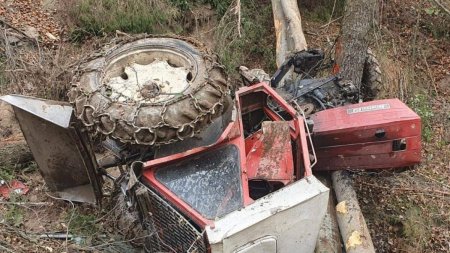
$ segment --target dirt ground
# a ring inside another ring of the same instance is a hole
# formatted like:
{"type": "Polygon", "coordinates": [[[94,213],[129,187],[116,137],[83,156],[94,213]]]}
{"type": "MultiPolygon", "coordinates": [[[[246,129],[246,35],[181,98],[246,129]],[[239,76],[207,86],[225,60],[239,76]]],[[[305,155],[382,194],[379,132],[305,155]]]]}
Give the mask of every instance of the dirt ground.
{"type": "MultiPolygon", "coordinates": [[[[422,116],[423,126],[423,161],[419,166],[400,170],[376,171],[354,171],[353,177],[360,204],[369,227],[377,252],[450,252],[450,26],[450,15],[432,1],[423,0],[411,1],[381,1],[378,20],[372,33],[371,48],[377,55],[382,67],[384,84],[380,98],[398,97],[422,116]]],[[[25,195],[16,194],[7,199],[0,199],[0,252],[133,252],[132,245],[140,242],[130,239],[126,232],[118,227],[116,211],[122,207],[111,204],[107,200],[102,207],[76,204],[59,200],[47,189],[35,165],[31,162],[25,166],[9,168],[0,167],[0,179],[7,181],[15,179],[25,183],[29,190],[25,195]]],[[[69,29],[57,1],[11,0],[0,0],[0,31],[3,35],[8,30],[15,41],[7,47],[0,47],[0,95],[12,92],[54,99],[65,99],[65,93],[70,82],[71,70],[75,63],[114,36],[126,36],[119,32],[105,37],[89,38],[82,42],[72,43],[69,39],[69,29]],[[16,54],[17,67],[11,70],[6,63],[12,52],[16,54]],[[13,78],[6,79],[2,73],[13,73],[13,78]],[[17,48],[33,48],[23,50],[17,48]]],[[[330,50],[339,32],[339,15],[337,11],[327,18],[321,18],[316,7],[306,3],[301,10],[305,34],[310,47],[320,47],[326,51],[330,50]]],[[[210,6],[206,5],[188,14],[198,18],[182,20],[187,33],[202,41],[209,47],[214,48],[216,44],[213,34],[215,27],[219,24],[218,15],[210,6]]],[[[0,147],[11,140],[22,141],[17,124],[0,120],[0,126],[9,126],[0,130],[0,147]]],[[[250,55],[245,54],[243,65],[254,67],[260,65],[270,69],[268,57],[273,51],[257,51],[250,55]]],[[[262,45],[267,46],[274,45],[274,36],[266,36],[262,45]]],[[[9,113],[2,104],[0,118],[9,113]]],[[[271,1],[254,1],[266,7],[271,1]]],[[[266,27],[268,33],[274,30],[269,23],[266,27]]]]}

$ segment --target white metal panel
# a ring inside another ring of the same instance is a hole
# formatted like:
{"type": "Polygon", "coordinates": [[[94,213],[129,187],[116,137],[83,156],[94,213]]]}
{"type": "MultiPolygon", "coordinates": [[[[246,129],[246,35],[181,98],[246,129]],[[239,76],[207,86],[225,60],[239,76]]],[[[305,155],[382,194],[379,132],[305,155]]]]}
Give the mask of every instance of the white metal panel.
{"type": "Polygon", "coordinates": [[[256,201],[252,204],[240,210],[231,213],[220,219],[215,221],[214,226],[210,226],[206,228],[206,233],[211,246],[211,253],[231,253],[243,246],[249,243],[254,242],[264,236],[271,236],[277,239],[277,253],[288,253],[297,252],[306,253],[314,251],[319,229],[327,207],[329,189],[325,186],[312,175],[287,186],[256,201]]]}
{"type": "Polygon", "coordinates": [[[277,242],[275,237],[271,236],[267,237],[265,237],[261,238],[242,247],[235,251],[234,253],[262,253],[260,252],[269,253],[276,253],[276,244],[277,242]]]}
{"type": "Polygon", "coordinates": [[[73,109],[70,104],[66,102],[47,100],[26,96],[19,95],[7,95],[0,97],[0,99],[10,104],[15,107],[19,108],[27,112],[43,119],[59,126],[65,128],[69,127],[70,121],[72,114],[73,109]]]}

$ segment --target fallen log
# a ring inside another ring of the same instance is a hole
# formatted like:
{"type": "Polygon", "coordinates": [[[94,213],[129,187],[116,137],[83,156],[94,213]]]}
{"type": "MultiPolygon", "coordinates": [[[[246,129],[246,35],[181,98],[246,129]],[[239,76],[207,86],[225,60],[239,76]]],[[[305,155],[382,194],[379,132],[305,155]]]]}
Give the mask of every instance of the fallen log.
{"type": "Polygon", "coordinates": [[[340,235],[337,220],[335,208],[336,204],[336,200],[332,188],[332,184],[331,179],[329,174],[324,175],[318,174],[317,177],[322,183],[330,189],[329,195],[329,199],[326,213],[320,229],[318,238],[316,244],[315,253],[342,253],[342,247],[340,235]]]}
{"type": "Polygon", "coordinates": [[[337,171],[332,173],[332,180],[338,204],[336,206],[337,219],[340,231],[345,247],[346,253],[375,253],[374,245],[373,245],[371,237],[357,199],[356,193],[353,188],[351,179],[347,171],[337,171]]]}

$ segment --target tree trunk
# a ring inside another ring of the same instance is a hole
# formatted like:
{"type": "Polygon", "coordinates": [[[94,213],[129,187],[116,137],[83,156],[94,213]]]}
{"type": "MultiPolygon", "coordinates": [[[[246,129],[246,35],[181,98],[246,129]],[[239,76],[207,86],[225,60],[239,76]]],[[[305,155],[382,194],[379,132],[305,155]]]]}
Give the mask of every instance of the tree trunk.
{"type": "Polygon", "coordinates": [[[301,51],[307,49],[307,45],[302,28],[300,13],[298,9],[297,0],[272,0],[272,7],[274,19],[274,23],[276,38],[276,62],[278,67],[282,64],[290,53],[301,51]]]}
{"type": "Polygon", "coordinates": [[[369,33],[376,16],[377,8],[377,0],[346,0],[345,13],[342,22],[341,34],[336,44],[336,63],[334,67],[334,73],[340,72],[344,79],[351,80],[358,87],[360,87],[367,50],[370,39],[370,35],[369,33]]]}
{"type": "MultiPolygon", "coordinates": [[[[336,63],[333,69],[335,73],[339,72],[344,79],[352,81],[357,87],[361,87],[361,81],[363,76],[363,72],[370,36],[369,32],[375,19],[378,8],[377,0],[346,0],[345,13],[342,23],[341,34],[336,45],[336,63]]],[[[333,187],[335,191],[338,204],[336,207],[338,221],[341,234],[345,247],[347,253],[374,253],[375,251],[369,232],[357,200],[356,194],[352,186],[351,179],[346,171],[337,171],[332,173],[333,187]]]]}

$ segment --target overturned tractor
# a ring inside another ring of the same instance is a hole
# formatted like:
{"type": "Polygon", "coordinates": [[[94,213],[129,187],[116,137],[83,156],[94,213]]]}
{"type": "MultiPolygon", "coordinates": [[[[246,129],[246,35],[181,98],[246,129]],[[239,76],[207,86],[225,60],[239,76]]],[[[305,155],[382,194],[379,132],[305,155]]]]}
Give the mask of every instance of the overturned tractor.
{"type": "Polygon", "coordinates": [[[404,104],[396,99],[362,102],[361,89],[338,76],[317,79],[304,73],[312,73],[324,56],[317,50],[303,50],[289,56],[271,79],[263,72],[240,68],[244,84],[233,91],[221,66],[216,61],[214,56],[195,44],[176,38],[140,38],[117,46],[81,66],[69,95],[70,103],[50,101],[15,95],[5,96],[1,98],[12,105],[29,146],[49,188],[70,201],[98,203],[102,197],[102,183],[110,179],[120,186],[131,211],[137,211],[145,236],[145,247],[148,252],[290,252],[313,252],[321,223],[326,211],[329,190],[313,174],[321,170],[403,167],[420,162],[420,118],[404,104]],[[112,155],[105,159],[97,160],[92,148],[94,135],[112,155]],[[112,176],[108,170],[117,166],[126,166],[119,177],[112,176]],[[290,70],[299,75],[295,78],[286,78],[290,70]]]}

